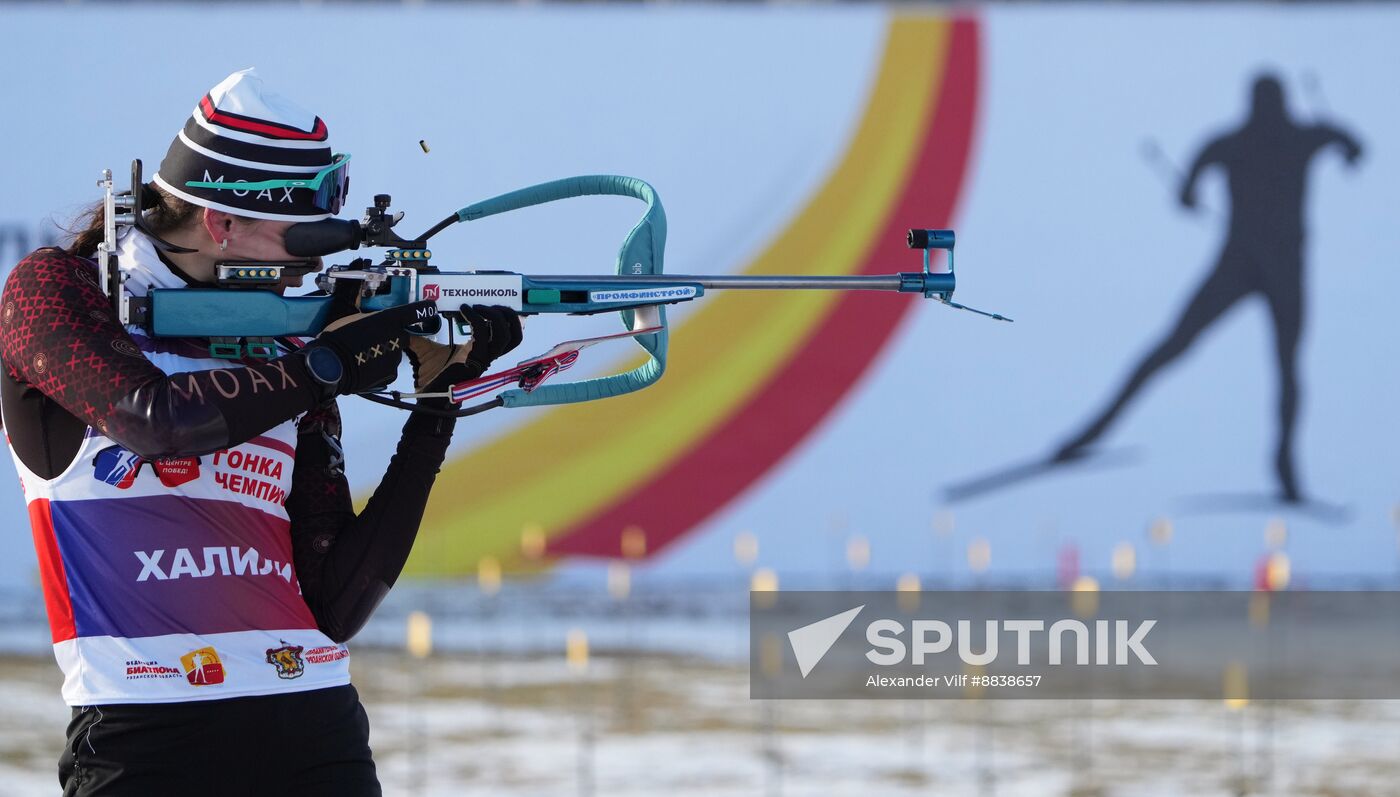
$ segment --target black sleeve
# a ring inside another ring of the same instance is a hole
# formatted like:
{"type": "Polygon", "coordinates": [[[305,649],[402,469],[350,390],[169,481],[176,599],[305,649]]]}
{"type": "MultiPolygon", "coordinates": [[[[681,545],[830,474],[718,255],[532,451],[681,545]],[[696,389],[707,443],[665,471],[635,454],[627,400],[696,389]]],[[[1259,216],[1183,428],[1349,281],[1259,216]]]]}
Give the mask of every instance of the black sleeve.
{"type": "Polygon", "coordinates": [[[322,397],[318,385],[310,378],[301,353],[245,366],[167,375],[150,362],[118,320],[100,285],[95,264],[57,249],[43,249],[26,258],[12,270],[0,299],[0,352],[7,378],[38,390],[88,426],[92,426],[139,455],[150,458],[204,454],[236,445],[315,407],[322,397]]]}
{"type": "Polygon", "coordinates": [[[456,420],[413,413],[406,422],[397,449],[381,481],[362,512],[354,514],[349,486],[339,465],[340,418],[333,402],[308,415],[299,425],[296,462],[286,508],[290,516],[295,568],[303,595],[321,630],[338,643],[349,639],[359,631],[399,577],[411,551],[433,483],[443,461],[456,420]]]}

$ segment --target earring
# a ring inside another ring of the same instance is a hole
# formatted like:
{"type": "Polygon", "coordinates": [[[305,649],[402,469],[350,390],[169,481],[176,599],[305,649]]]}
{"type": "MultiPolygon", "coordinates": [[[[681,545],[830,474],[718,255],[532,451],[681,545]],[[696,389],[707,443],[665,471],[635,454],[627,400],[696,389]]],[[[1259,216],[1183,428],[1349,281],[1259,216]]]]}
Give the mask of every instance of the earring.
{"type": "Polygon", "coordinates": [[[224,251],[227,249],[228,239],[224,239],[220,241],[219,247],[220,251],[224,251]]]}

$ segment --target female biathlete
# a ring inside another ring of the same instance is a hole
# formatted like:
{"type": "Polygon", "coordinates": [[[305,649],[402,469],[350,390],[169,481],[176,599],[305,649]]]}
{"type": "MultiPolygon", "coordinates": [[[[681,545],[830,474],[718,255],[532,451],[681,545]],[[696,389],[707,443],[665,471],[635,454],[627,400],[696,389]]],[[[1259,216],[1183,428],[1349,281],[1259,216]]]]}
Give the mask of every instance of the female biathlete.
{"type": "MultiPolygon", "coordinates": [[[[98,209],[68,249],[40,249],[13,268],[0,299],[0,392],[5,430],[25,491],[65,700],[74,710],[58,772],[65,795],[379,795],[366,716],[349,678],[347,640],[359,630],[401,573],[452,433],[455,419],[418,411],[409,416],[388,469],[362,512],[354,513],[340,453],[336,398],[390,383],[407,349],[418,387],[434,392],[478,374],[522,339],[518,315],[500,308],[462,308],[473,329],[472,344],[446,348],[404,333],[431,302],[349,317],[299,350],[286,344],[273,359],[212,359],[207,341],[154,339],[118,322],[92,260],[104,222],[98,209]]],[[[201,99],[143,192],[144,219],[119,237],[116,258],[129,293],[212,284],[218,262],[293,261],[282,241],[287,227],[337,214],[348,185],[343,157],[333,156],[322,119],[267,91],[250,69],[230,76],[201,99]],[[247,191],[189,184],[313,180],[320,173],[320,186],[247,191]]]]}

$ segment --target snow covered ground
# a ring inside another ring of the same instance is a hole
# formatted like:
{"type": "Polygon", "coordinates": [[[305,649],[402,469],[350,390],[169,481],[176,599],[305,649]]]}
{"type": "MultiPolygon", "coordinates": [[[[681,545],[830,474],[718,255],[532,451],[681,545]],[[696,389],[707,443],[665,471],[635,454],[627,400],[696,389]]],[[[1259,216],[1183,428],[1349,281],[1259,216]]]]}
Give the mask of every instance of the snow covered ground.
{"type": "MultiPolygon", "coordinates": [[[[361,648],[354,658],[354,676],[372,717],[372,742],[387,795],[917,795],[1232,795],[1236,794],[1395,795],[1400,766],[1393,753],[1400,738],[1400,703],[1381,701],[1365,703],[1282,702],[1231,709],[1216,701],[762,702],[748,700],[747,669],[734,663],[661,654],[595,656],[582,674],[570,670],[562,655],[452,653],[416,660],[400,651],[361,648]]],[[[55,794],[54,768],[68,712],[58,697],[58,670],[47,656],[10,656],[0,661],[0,795],[55,794]]]]}
{"type": "MultiPolygon", "coordinates": [[[[379,773],[387,795],[587,795],[635,797],[842,795],[1078,795],[1400,795],[1400,701],[1344,702],[1284,701],[1232,709],[1217,701],[752,701],[748,697],[746,592],[730,583],[682,590],[639,582],[628,601],[615,601],[593,584],[510,584],[488,599],[470,585],[400,585],[353,645],[352,674],[368,708],[379,773]],[[416,610],[432,616],[434,653],[424,660],[404,653],[406,617],[416,610]],[[563,643],[571,629],[586,631],[593,654],[584,672],[569,669],[563,643]]],[[[55,766],[68,716],[38,602],[9,601],[0,610],[0,797],[55,794],[55,766]]]]}

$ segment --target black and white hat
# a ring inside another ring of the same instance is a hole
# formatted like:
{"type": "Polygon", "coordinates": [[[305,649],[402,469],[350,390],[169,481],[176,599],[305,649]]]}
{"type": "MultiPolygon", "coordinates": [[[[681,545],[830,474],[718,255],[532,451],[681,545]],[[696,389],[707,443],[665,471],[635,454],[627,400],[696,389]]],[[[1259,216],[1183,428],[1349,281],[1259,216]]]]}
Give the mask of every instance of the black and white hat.
{"type": "Polygon", "coordinates": [[[233,73],[204,96],[174,140],[153,179],[164,190],[193,204],[252,218],[293,221],[314,221],[331,217],[337,211],[348,181],[344,165],[322,178],[320,190],[307,187],[282,187],[240,190],[231,184],[285,181],[312,181],[335,162],[324,121],[292,102],[265,90],[262,79],[250,68],[233,73]],[[227,184],[229,188],[192,186],[188,183],[227,184]]]}

